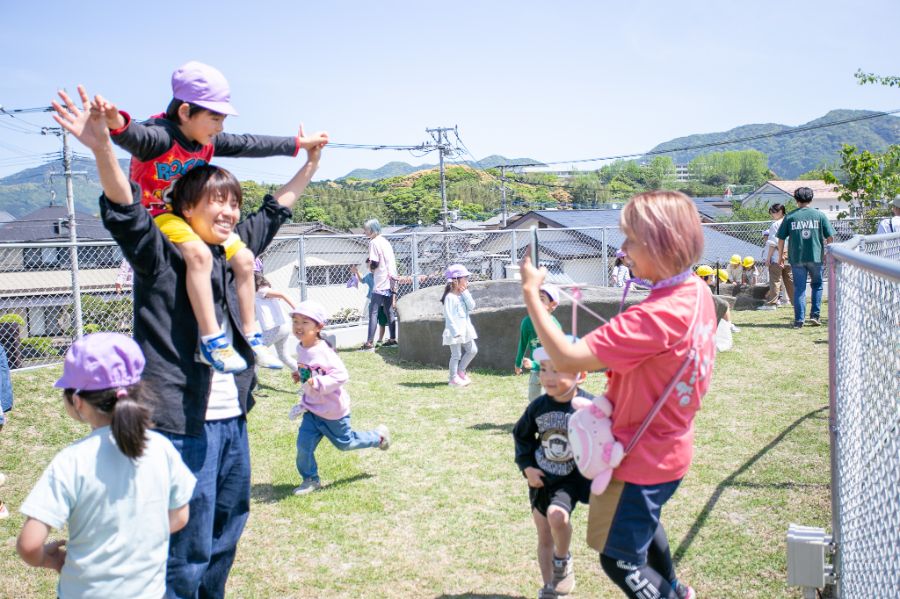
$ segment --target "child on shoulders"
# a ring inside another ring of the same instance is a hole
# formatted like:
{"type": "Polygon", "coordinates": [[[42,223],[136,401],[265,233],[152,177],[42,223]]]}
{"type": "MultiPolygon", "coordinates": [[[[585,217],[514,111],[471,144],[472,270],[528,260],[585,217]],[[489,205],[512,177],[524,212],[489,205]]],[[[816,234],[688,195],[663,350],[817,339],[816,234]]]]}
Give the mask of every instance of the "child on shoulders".
{"type": "Polygon", "coordinates": [[[530,503],[538,537],[537,555],[543,583],[538,595],[539,599],[552,599],[571,592],[575,585],[574,569],[569,549],[572,535],[571,514],[578,502],[586,503],[590,493],[590,482],[577,470],[568,437],[568,419],[574,411],[571,401],[576,395],[590,399],[594,397],[577,387],[586,379],[587,372],[564,372],[556,368],[544,348],[539,347],[533,351],[533,360],[540,364],[540,380],[547,392],[532,400],[514,427],[515,460],[528,482],[530,503]]]}
{"type": "MultiPolygon", "coordinates": [[[[104,99],[100,100],[112,141],[131,154],[130,178],[141,188],[142,203],[151,213],[163,234],[179,248],[185,260],[187,292],[199,327],[201,359],[221,373],[245,370],[247,363],[233,348],[221,325],[216,321],[210,282],[212,263],[210,249],[186,221],[190,214],[181,214],[172,209],[169,186],[191,169],[210,163],[214,156],[242,157],[296,156],[301,148],[307,149],[327,143],[327,136],[304,137],[302,126],[297,137],[223,134],[223,123],[227,116],[238,114],[230,102],[230,88],[224,76],[216,68],[191,60],[172,74],[173,97],[166,111],[143,122],[134,122],[129,115],[104,99]]],[[[277,369],[282,367],[280,360],[264,343],[255,319],[254,298],[254,255],[232,231],[222,246],[234,274],[243,331],[260,366],[277,369]]]]}
{"type": "Polygon", "coordinates": [[[297,370],[292,374],[294,382],[301,384],[302,399],[291,411],[292,419],[302,414],[302,420],[298,431],[296,464],[303,481],[294,491],[295,496],[317,491],[321,487],[315,451],[322,438],[326,437],[338,450],[345,451],[372,448],[387,450],[390,446],[391,440],[388,428],[383,424],[370,431],[359,432],[351,428],[350,415],[350,398],[344,386],[349,379],[347,369],[337,354],[320,335],[328,319],[324,308],[314,301],[301,302],[291,311],[294,335],[299,341],[297,348],[297,370]]]}

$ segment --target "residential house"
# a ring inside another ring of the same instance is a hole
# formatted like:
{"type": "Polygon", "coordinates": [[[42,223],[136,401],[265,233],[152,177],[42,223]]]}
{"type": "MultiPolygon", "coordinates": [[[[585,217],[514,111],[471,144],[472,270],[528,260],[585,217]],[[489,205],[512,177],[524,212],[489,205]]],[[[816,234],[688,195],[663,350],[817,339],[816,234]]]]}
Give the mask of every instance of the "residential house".
{"type": "Polygon", "coordinates": [[[789,201],[793,201],[793,192],[800,187],[808,187],[813,190],[814,196],[810,206],[824,212],[829,219],[834,219],[842,211],[848,211],[848,205],[840,200],[833,184],[829,184],[822,180],[795,180],[793,181],[768,181],[743,199],[742,205],[747,206],[763,205],[769,206],[775,203],[787,204],[789,201]]]}

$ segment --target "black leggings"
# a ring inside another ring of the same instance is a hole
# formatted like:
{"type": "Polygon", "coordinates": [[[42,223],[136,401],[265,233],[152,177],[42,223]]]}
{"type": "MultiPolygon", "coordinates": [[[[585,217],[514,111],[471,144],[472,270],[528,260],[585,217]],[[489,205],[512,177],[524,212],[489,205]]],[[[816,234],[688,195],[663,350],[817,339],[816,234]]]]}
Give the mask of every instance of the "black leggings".
{"type": "Polygon", "coordinates": [[[601,566],[607,575],[629,598],[642,599],[679,599],[671,585],[676,579],[667,537],[664,528],[660,523],[648,548],[647,561],[644,565],[637,565],[614,559],[603,554],[600,555],[601,566]]]}

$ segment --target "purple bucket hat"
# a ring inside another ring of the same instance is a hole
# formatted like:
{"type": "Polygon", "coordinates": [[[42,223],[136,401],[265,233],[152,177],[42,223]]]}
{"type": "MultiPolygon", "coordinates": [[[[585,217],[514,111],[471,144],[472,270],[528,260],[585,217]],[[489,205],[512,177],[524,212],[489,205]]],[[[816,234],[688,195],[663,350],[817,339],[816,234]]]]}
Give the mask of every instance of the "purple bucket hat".
{"type": "Polygon", "coordinates": [[[84,391],[93,391],[130,386],[139,382],[146,361],[140,348],[132,338],[118,333],[101,332],[83,336],[72,344],[65,356],[63,374],[54,386],[60,388],[69,388],[84,391]]]}
{"type": "Polygon", "coordinates": [[[444,274],[446,280],[450,281],[457,278],[466,277],[470,276],[470,273],[464,265],[460,264],[451,264],[446,270],[444,274]]]}
{"type": "Polygon", "coordinates": [[[173,97],[184,102],[190,103],[220,114],[229,115],[239,115],[230,102],[230,89],[227,81],[222,73],[214,67],[195,61],[190,61],[177,69],[173,74],[171,80],[173,97]]]}
{"type": "Polygon", "coordinates": [[[324,308],[316,302],[311,300],[307,300],[299,303],[290,313],[293,315],[300,315],[308,317],[318,323],[323,325],[327,323],[328,318],[324,308]]]}
{"type": "Polygon", "coordinates": [[[615,256],[617,258],[625,258],[627,254],[622,250],[620,249],[616,251],[615,256]]]}

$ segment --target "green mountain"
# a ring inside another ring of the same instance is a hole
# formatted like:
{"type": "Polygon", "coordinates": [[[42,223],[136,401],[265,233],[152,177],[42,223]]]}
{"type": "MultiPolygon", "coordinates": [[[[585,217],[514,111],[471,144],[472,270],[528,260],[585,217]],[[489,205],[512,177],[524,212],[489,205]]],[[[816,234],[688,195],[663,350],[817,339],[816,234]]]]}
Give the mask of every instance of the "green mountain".
{"type": "Polygon", "coordinates": [[[880,113],[861,110],[832,110],[824,116],[797,127],[769,123],[765,124],[744,125],[724,132],[692,135],[671,140],[658,145],[650,151],[656,153],[663,151],[709,144],[723,144],[703,148],[666,153],[678,164],[685,164],[699,155],[717,151],[754,149],[766,154],[769,159],[769,168],[782,179],[792,179],[812,169],[837,162],[842,144],[849,144],[872,151],[883,151],[888,145],[900,143],[900,118],[893,116],[883,116],[825,127],[814,128],[819,125],[880,113]],[[744,142],[724,143],[732,140],[774,134],[778,135],[744,142]]]}
{"type": "MultiPolygon", "coordinates": [[[[430,170],[438,167],[438,164],[425,164],[414,166],[404,162],[394,161],[375,169],[356,169],[339,179],[377,180],[406,175],[422,171],[430,170]]],[[[506,164],[538,163],[538,161],[528,158],[521,158],[509,159],[499,155],[492,155],[478,161],[450,162],[445,164],[464,164],[479,169],[491,168],[506,164]]]]}

